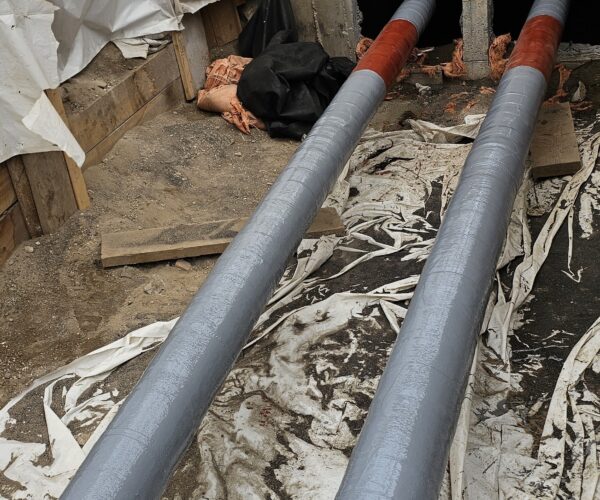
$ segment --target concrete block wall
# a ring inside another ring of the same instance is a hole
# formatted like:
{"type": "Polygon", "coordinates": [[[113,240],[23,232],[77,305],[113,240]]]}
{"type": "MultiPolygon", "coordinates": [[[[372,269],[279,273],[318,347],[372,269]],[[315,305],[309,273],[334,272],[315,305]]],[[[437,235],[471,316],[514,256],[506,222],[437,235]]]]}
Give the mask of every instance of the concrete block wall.
{"type": "MultiPolygon", "coordinates": [[[[356,0],[291,0],[297,22],[301,40],[312,40],[320,42],[331,56],[345,56],[355,60],[355,48],[360,36],[360,26],[361,16],[356,0]]],[[[493,0],[462,0],[463,11],[461,21],[464,43],[464,59],[467,70],[467,78],[473,80],[488,77],[489,73],[488,51],[492,36],[493,14],[493,0]]]]}
{"type": "Polygon", "coordinates": [[[467,72],[467,78],[471,80],[481,79],[489,76],[489,61],[488,57],[489,47],[493,34],[492,30],[493,22],[493,0],[462,0],[463,9],[461,21],[464,45],[464,60],[467,72]]]}
{"type": "Polygon", "coordinates": [[[300,39],[317,41],[321,43],[330,56],[345,56],[355,60],[355,49],[360,37],[360,13],[355,0],[291,0],[298,26],[300,39]]]}

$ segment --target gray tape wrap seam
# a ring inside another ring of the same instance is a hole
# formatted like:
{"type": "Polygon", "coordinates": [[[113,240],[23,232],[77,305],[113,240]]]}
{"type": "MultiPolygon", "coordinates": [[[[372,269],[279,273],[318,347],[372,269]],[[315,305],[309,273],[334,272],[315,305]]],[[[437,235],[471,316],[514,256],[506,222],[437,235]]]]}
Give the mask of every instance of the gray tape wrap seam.
{"type": "Polygon", "coordinates": [[[338,494],[337,499],[438,499],[448,456],[491,286],[515,197],[522,179],[525,160],[546,86],[544,75],[536,69],[523,66],[509,70],[502,79],[489,112],[471,151],[402,326],[398,339],[382,377],[338,494]]]}
{"type": "Polygon", "coordinates": [[[535,17],[545,15],[550,16],[564,23],[566,19],[570,4],[570,0],[536,0],[530,11],[527,19],[529,20],[535,17]]]}
{"type": "Polygon", "coordinates": [[[386,93],[385,82],[374,71],[362,70],[351,75],[244,228],[223,255],[110,425],[93,448],[63,495],[63,499],[109,499],[158,498],[166,485],[171,471],[186,448],[211,402],[245,343],[252,328],[284,271],[285,266],[342,170],[356,144],[386,93]]]}
{"type": "Polygon", "coordinates": [[[436,0],[405,0],[392,17],[392,20],[397,20],[401,19],[411,22],[416,28],[419,35],[421,35],[433,13],[436,5],[436,0]]]}

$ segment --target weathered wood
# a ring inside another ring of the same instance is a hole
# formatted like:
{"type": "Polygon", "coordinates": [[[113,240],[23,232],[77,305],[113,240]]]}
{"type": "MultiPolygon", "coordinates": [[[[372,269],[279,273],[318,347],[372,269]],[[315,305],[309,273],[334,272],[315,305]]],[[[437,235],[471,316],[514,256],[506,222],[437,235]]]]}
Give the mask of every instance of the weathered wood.
{"type": "Polygon", "coordinates": [[[63,152],[51,151],[51,152],[21,155],[23,160],[43,232],[48,234],[58,230],[69,217],[78,210],[63,152]]]}
{"type": "Polygon", "coordinates": [[[4,264],[17,246],[22,242],[30,238],[18,201],[5,213],[0,218],[0,266],[4,264]]]}
{"type": "Polygon", "coordinates": [[[2,214],[16,202],[17,200],[16,194],[8,171],[8,166],[5,164],[0,164],[0,215],[2,214]]]}
{"type": "Polygon", "coordinates": [[[435,87],[439,87],[443,85],[443,74],[441,66],[430,66],[425,69],[416,65],[412,65],[407,67],[411,74],[403,82],[414,85],[418,83],[422,85],[435,87]]]}
{"type": "Polygon", "coordinates": [[[177,107],[184,102],[184,95],[181,80],[178,78],[171,84],[135,113],[86,154],[86,159],[83,168],[84,170],[90,166],[97,164],[106,156],[124,134],[134,127],[151,119],[164,112],[177,107]]]}
{"type": "MultiPolygon", "coordinates": [[[[68,171],[74,195],[79,209],[84,210],[90,207],[90,200],[82,170],[68,154],[63,153],[68,171]]],[[[66,126],[70,128],[69,120],[66,113],[59,89],[50,89],[45,91],[49,99],[62,119],[66,126]]]]}
{"type": "Polygon", "coordinates": [[[21,156],[17,156],[10,159],[6,162],[19,205],[29,233],[33,237],[41,236],[43,232],[35,204],[31,188],[21,156]]]}
{"type": "Polygon", "coordinates": [[[569,103],[545,103],[541,108],[534,137],[531,146],[532,174],[535,179],[539,178],[575,174],[581,167],[581,159],[571,111],[569,103]]]}
{"type": "MultiPolygon", "coordinates": [[[[111,233],[102,235],[101,250],[101,260],[104,267],[145,263],[218,254],[222,253],[233,239],[246,223],[247,218],[229,220],[188,225],[179,225],[171,227],[111,233]]],[[[345,234],[345,228],[335,209],[327,208],[320,210],[315,220],[307,233],[305,237],[318,237],[331,234],[345,234]]]]}
{"type": "Polygon", "coordinates": [[[141,66],[132,72],[121,82],[83,111],[69,116],[69,120],[72,132],[86,153],[90,151],[105,139],[155,97],[172,84],[175,80],[180,78],[175,52],[171,44],[162,50],[149,56],[147,61],[141,66]]]}
{"type": "Polygon", "coordinates": [[[206,69],[210,62],[210,55],[208,47],[204,25],[200,12],[197,13],[184,15],[182,22],[184,30],[180,32],[172,32],[172,39],[184,89],[186,100],[192,100],[196,98],[198,90],[203,87],[206,77],[206,69]]]}
{"type": "Polygon", "coordinates": [[[241,31],[241,23],[237,11],[236,6],[233,0],[220,0],[220,1],[210,4],[201,10],[203,18],[207,41],[209,48],[219,47],[224,45],[237,39],[241,31]]]}

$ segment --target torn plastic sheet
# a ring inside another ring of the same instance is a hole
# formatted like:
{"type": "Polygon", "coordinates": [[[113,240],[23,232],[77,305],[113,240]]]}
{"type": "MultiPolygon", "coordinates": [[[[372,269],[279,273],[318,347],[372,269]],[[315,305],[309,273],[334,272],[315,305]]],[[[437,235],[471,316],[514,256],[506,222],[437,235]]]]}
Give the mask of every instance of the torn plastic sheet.
{"type": "Polygon", "coordinates": [[[57,52],[58,44],[52,32],[51,26],[56,8],[44,0],[0,0],[0,82],[0,117],[0,162],[18,154],[63,150],[80,165],[84,162],[84,153],[44,93],[43,89],[56,88],[60,82],[57,69],[57,52]]]}
{"type": "MultiPolygon", "coordinates": [[[[411,130],[381,134],[372,132],[360,143],[327,203],[340,209],[349,233],[343,237],[330,236],[301,242],[297,262],[288,269],[271,303],[257,324],[253,337],[216,398],[191,447],[176,472],[164,496],[190,498],[333,498],[416,284],[470,146],[466,144],[436,144],[419,141],[411,130]]],[[[0,493],[9,498],[58,496],[79,462],[113,416],[131,385],[118,367],[127,367],[140,375],[149,358],[144,354],[165,339],[174,322],[147,326],[37,381],[0,411],[0,471],[13,482],[4,485],[0,475],[0,493]],[[49,440],[29,433],[22,407],[45,416],[49,440]],[[38,464],[43,453],[52,458],[49,464],[38,464]]],[[[515,412],[497,413],[508,391],[519,391],[520,374],[510,372],[510,363],[498,362],[500,351],[508,345],[502,338],[520,326],[523,308],[513,308],[507,323],[511,297],[499,283],[487,311],[485,328],[451,454],[444,498],[505,498],[540,481],[557,483],[532,454],[533,437],[522,428],[515,412]]],[[[569,422],[564,456],[572,457],[571,449],[583,449],[569,482],[582,485],[581,491],[592,491],[596,480],[592,449],[597,449],[597,402],[578,382],[583,368],[600,370],[600,359],[590,358],[596,339],[597,324],[569,357],[576,368],[562,374],[555,393],[557,411],[547,416],[560,424],[565,405],[576,403],[579,418],[569,422]],[[586,440],[568,440],[580,431],[586,440]]],[[[500,266],[535,255],[534,246],[550,249],[552,236],[532,241],[527,222],[532,182],[525,182],[517,197],[500,266]]],[[[565,204],[555,196],[552,211],[568,210],[577,195],[573,183],[565,204]]],[[[594,158],[593,148],[586,156],[586,167],[594,158]]],[[[548,219],[559,222],[559,214],[548,219]]]]}
{"type": "Polygon", "coordinates": [[[170,42],[170,38],[163,34],[158,34],[160,35],[137,37],[139,38],[127,38],[115,40],[112,41],[119,49],[124,58],[128,59],[135,58],[147,58],[148,54],[156,52],[160,50],[170,42]]]}
{"type": "Polygon", "coordinates": [[[155,44],[148,39],[134,48],[130,39],[181,29],[180,20],[185,12],[194,12],[215,0],[146,0],[142,2],[131,2],[127,0],[110,0],[101,2],[72,0],[0,0],[0,91],[0,163],[19,154],[63,150],[81,166],[85,158],[84,152],[44,94],[44,90],[57,88],[60,83],[80,72],[110,40],[118,40],[122,48],[127,45],[129,51],[137,48],[136,56],[146,52],[155,44]]]}

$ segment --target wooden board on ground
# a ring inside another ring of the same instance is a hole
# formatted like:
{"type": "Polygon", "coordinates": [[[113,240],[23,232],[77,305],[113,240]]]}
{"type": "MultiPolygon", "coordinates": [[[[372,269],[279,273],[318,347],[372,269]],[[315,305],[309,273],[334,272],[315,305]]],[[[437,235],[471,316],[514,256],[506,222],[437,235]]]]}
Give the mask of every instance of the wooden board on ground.
{"type": "Polygon", "coordinates": [[[569,103],[545,103],[541,108],[534,137],[531,146],[532,174],[535,179],[554,176],[570,175],[576,173],[581,167],[581,159],[571,111],[569,103]]]}
{"type": "Polygon", "coordinates": [[[140,109],[99,143],[91,150],[86,153],[86,158],[83,169],[98,163],[106,156],[124,134],[136,126],[141,124],[151,119],[164,112],[177,107],[184,101],[184,95],[181,80],[182,79],[178,78],[140,109]]]}
{"type": "Polygon", "coordinates": [[[175,52],[181,75],[182,83],[184,88],[186,100],[192,100],[196,98],[199,89],[203,87],[206,77],[206,69],[210,63],[210,55],[203,20],[199,11],[195,14],[187,14],[183,16],[182,23],[185,30],[178,32],[173,32],[172,36],[175,52]]]}
{"type": "Polygon", "coordinates": [[[203,18],[207,41],[209,48],[220,47],[237,39],[241,31],[241,24],[234,0],[220,0],[220,1],[210,4],[201,10],[203,18]]]}
{"type": "Polygon", "coordinates": [[[26,227],[25,222],[18,203],[16,203],[5,213],[0,218],[0,266],[5,262],[19,244],[29,238],[29,234],[26,227]]]}
{"type": "Polygon", "coordinates": [[[28,230],[31,237],[36,237],[41,236],[43,232],[35,204],[31,188],[21,156],[16,156],[11,158],[6,162],[19,205],[28,230]]]}
{"type": "Polygon", "coordinates": [[[67,167],[66,167],[63,153],[59,151],[52,151],[41,154],[24,154],[22,158],[29,181],[43,232],[49,234],[59,229],[70,216],[78,210],[67,167]]]}
{"type": "MultiPolygon", "coordinates": [[[[171,227],[102,234],[101,251],[101,261],[105,268],[123,265],[127,265],[219,254],[223,252],[247,221],[246,218],[187,225],[180,225],[171,227]]],[[[345,233],[345,227],[334,208],[325,208],[320,210],[312,225],[306,233],[306,237],[317,237],[333,234],[341,235],[345,233]]]]}
{"type": "Polygon", "coordinates": [[[0,164],[0,216],[17,201],[16,194],[14,190],[12,182],[9,173],[8,168],[6,164],[0,164]]]}
{"type": "Polygon", "coordinates": [[[141,66],[132,72],[121,82],[83,111],[72,115],[68,117],[72,132],[86,153],[95,147],[148,103],[173,83],[180,76],[174,49],[171,44],[162,50],[149,56],[147,61],[141,66]]]}

